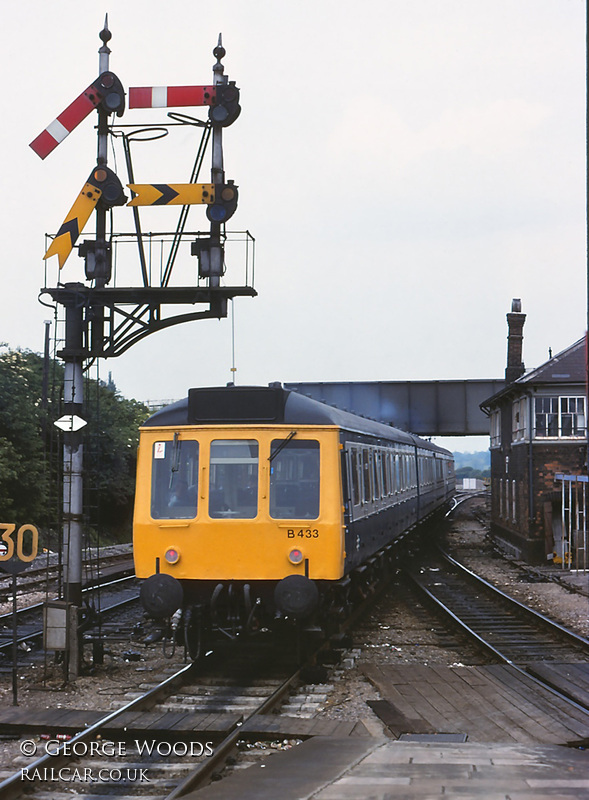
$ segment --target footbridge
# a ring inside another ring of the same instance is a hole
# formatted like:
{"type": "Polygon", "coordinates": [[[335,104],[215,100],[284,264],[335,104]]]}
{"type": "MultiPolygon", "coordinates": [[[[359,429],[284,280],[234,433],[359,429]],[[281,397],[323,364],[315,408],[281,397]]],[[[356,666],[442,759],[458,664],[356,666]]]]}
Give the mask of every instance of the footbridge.
{"type": "Polygon", "coordinates": [[[481,403],[505,387],[505,380],[497,379],[468,380],[349,382],[320,382],[284,383],[285,387],[330,405],[392,425],[397,428],[423,436],[465,436],[489,434],[489,419],[480,409],[481,403]]]}

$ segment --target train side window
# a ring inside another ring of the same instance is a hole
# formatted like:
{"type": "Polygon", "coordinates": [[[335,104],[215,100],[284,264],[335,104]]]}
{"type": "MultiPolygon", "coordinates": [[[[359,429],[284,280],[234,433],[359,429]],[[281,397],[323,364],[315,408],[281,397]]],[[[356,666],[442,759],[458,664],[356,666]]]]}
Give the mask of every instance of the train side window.
{"type": "Polygon", "coordinates": [[[382,496],[382,463],[380,451],[374,449],[373,454],[374,486],[373,487],[373,499],[378,501],[382,496]]]}
{"type": "Polygon", "coordinates": [[[383,496],[388,497],[390,493],[390,466],[389,455],[388,451],[384,450],[382,454],[383,462],[382,461],[383,475],[383,496]]]}
{"type": "Polygon", "coordinates": [[[352,500],[354,507],[360,504],[361,471],[356,448],[352,448],[350,451],[350,479],[352,491],[352,500]]]}
{"type": "Polygon", "coordinates": [[[197,512],[198,482],[198,465],[199,451],[198,442],[194,440],[182,440],[177,438],[173,440],[154,442],[152,459],[151,512],[152,519],[190,519],[195,517],[197,512]]]}
{"type": "Polygon", "coordinates": [[[371,482],[370,453],[368,449],[364,448],[362,451],[362,462],[363,484],[363,503],[369,503],[372,497],[371,482]]]}
{"type": "Polygon", "coordinates": [[[259,446],[257,440],[213,440],[211,443],[210,456],[209,505],[209,517],[214,518],[228,518],[251,519],[257,517],[258,501],[258,482],[259,446]]]}
{"type": "Polygon", "coordinates": [[[319,442],[315,440],[302,440],[294,439],[285,444],[285,440],[273,440],[271,444],[271,453],[277,452],[270,465],[270,516],[275,519],[315,519],[319,516],[320,494],[320,449],[319,442]]]}

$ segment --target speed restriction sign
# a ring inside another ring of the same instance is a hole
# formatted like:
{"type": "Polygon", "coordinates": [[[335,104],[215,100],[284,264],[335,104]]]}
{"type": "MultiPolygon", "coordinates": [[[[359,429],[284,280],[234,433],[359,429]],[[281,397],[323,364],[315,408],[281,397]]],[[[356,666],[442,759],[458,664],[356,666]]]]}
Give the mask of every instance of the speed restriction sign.
{"type": "Polygon", "coordinates": [[[16,574],[26,569],[37,556],[38,548],[38,530],[34,525],[26,524],[17,529],[14,523],[0,523],[0,571],[16,574]]]}

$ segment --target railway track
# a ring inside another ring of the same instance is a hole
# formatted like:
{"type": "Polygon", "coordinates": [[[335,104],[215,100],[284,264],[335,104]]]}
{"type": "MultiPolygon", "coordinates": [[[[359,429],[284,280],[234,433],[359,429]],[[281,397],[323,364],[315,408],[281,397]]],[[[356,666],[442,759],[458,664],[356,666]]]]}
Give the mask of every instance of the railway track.
{"type": "Polygon", "coordinates": [[[177,667],[172,674],[155,684],[142,687],[142,691],[112,712],[95,721],[67,741],[22,739],[17,771],[0,782],[0,798],[9,800],[25,793],[28,798],[68,796],[74,786],[77,795],[121,796],[126,794],[175,800],[209,781],[212,774],[218,772],[243,735],[244,726],[259,715],[267,715],[282,704],[299,681],[300,669],[270,662],[265,651],[236,663],[220,663],[221,654],[213,654],[207,661],[177,667]],[[26,747],[43,754],[38,758],[27,757],[26,747]]]}
{"type": "MultiPolygon", "coordinates": [[[[239,739],[248,739],[244,732],[248,720],[267,715],[270,709],[278,706],[298,682],[296,670],[286,677],[268,674],[268,658],[249,666],[250,677],[235,668],[239,657],[234,649],[230,653],[233,673],[224,672],[223,659],[215,663],[213,655],[193,666],[180,668],[169,680],[189,681],[182,686],[169,684],[156,699],[145,699],[162,688],[142,686],[136,697],[127,697],[127,703],[101,721],[93,721],[86,731],[70,740],[69,751],[73,752],[77,742],[81,742],[75,761],[68,760],[66,755],[47,755],[44,763],[36,767],[31,757],[23,757],[14,764],[20,768],[13,778],[0,782],[0,798],[16,797],[25,789],[30,796],[57,798],[71,796],[71,792],[112,796],[153,796],[173,800],[209,781],[212,774],[221,770],[223,761],[232,753],[239,739]],[[96,777],[105,769],[102,780],[94,782],[79,780],[67,784],[69,777],[60,783],[50,782],[46,769],[58,769],[60,762],[67,769],[96,777]],[[226,720],[214,733],[196,725],[184,730],[182,720],[205,714],[226,720]],[[148,710],[160,720],[148,729],[132,729],[124,720],[148,710]],[[124,745],[125,753],[111,758],[95,742],[111,742],[124,745]],[[22,768],[41,771],[23,786],[22,768]],[[226,736],[224,740],[219,734],[222,727],[226,736]]],[[[494,660],[502,660],[525,669],[532,668],[532,660],[586,661],[589,642],[579,637],[565,649],[563,637],[569,638],[562,629],[557,630],[554,649],[536,643],[533,660],[524,641],[519,625],[503,616],[503,633],[518,646],[502,658],[497,640],[492,643],[494,660]]],[[[441,576],[450,570],[444,562],[431,560],[417,577],[433,591],[433,584],[443,584],[441,576]]],[[[467,586],[463,605],[468,609],[483,591],[479,583],[476,589],[467,586]]],[[[477,615],[483,622],[500,615],[498,610],[490,611],[488,606],[477,615]]],[[[480,629],[477,641],[496,636],[480,629]]],[[[528,624],[537,637],[537,620],[528,624]]],[[[38,742],[38,753],[45,746],[38,742]]]]}
{"type": "MultiPolygon", "coordinates": [[[[321,680],[327,670],[316,666],[318,650],[328,645],[324,640],[308,650],[309,662],[300,668],[300,652],[297,643],[264,642],[249,649],[245,642],[229,642],[211,655],[179,670],[156,686],[144,684],[134,693],[128,693],[122,707],[94,722],[62,745],[51,739],[51,752],[34,761],[25,754],[17,759],[18,771],[0,783],[0,799],[17,797],[26,789],[27,796],[46,797],[49,789],[53,800],[56,789],[67,791],[68,776],[73,776],[76,794],[126,794],[174,800],[210,781],[241,747],[241,757],[250,755],[246,743],[260,737],[282,748],[282,736],[273,732],[275,716],[271,713],[283,705],[286,723],[293,724],[290,714],[295,713],[299,724],[306,724],[307,706],[315,706],[315,687],[304,686],[306,680],[321,680]],[[114,748],[123,751],[119,756],[109,758],[99,742],[114,743],[114,748]],[[150,727],[142,728],[138,718],[148,710],[150,727]],[[61,768],[66,770],[60,783],[50,785],[61,768]],[[28,770],[23,786],[23,769],[28,770]],[[110,772],[121,780],[109,779],[110,772]],[[251,721],[250,733],[244,732],[251,721]],[[292,692],[300,686],[298,695],[292,692]]],[[[374,585],[343,627],[347,628],[360,615],[368,610],[384,588],[374,585]]],[[[334,650],[345,648],[346,636],[342,633],[333,635],[328,644],[334,650]]],[[[40,754],[46,745],[35,738],[36,749],[40,754]]]]}
{"type": "MultiPolygon", "coordinates": [[[[138,592],[134,576],[114,579],[100,584],[101,596],[101,606],[96,616],[105,617],[137,600],[138,592]]],[[[42,640],[43,632],[43,621],[42,617],[44,603],[36,603],[29,606],[19,608],[16,615],[17,627],[17,644],[22,645],[24,649],[42,640]]],[[[0,653],[8,653],[13,646],[13,613],[0,614],[0,653]]],[[[83,590],[84,595],[93,591],[98,587],[88,587],[83,590]]]]}
{"type": "MultiPolygon", "coordinates": [[[[99,557],[98,552],[86,551],[83,562],[84,578],[84,586],[89,587],[97,585],[107,580],[134,574],[134,566],[130,547],[118,545],[113,547],[103,548],[99,557]]],[[[38,557],[34,563],[23,572],[18,575],[17,590],[17,595],[19,599],[33,593],[51,591],[56,588],[61,570],[58,554],[47,554],[38,557]]],[[[0,604],[12,600],[12,577],[0,571],[0,604]]]]}
{"type": "Polygon", "coordinates": [[[406,573],[420,589],[431,600],[494,657],[503,662],[523,667],[542,661],[552,661],[573,663],[586,660],[589,654],[589,641],[533,610],[504,593],[468,569],[442,550],[430,552],[419,569],[409,568],[406,573]]]}

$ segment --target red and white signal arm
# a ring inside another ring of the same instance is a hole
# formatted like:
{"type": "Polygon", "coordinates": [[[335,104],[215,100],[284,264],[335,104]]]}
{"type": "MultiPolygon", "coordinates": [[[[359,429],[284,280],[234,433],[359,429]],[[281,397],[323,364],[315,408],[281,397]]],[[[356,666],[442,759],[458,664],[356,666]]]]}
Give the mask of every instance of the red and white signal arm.
{"type": "Polygon", "coordinates": [[[101,98],[91,85],[81,94],[54,120],[47,127],[30,145],[34,152],[42,159],[46,158],[93,109],[97,107],[101,98]]]}
{"type": "Polygon", "coordinates": [[[39,157],[44,159],[96,108],[102,103],[110,114],[116,112],[120,117],[124,110],[124,91],[121,83],[115,74],[109,71],[105,71],[86,89],[37,137],[29,145],[39,157]]]}
{"type": "Polygon", "coordinates": [[[153,87],[129,87],[129,108],[152,108],[198,106],[214,105],[216,95],[215,86],[157,86],[153,87]]]}

